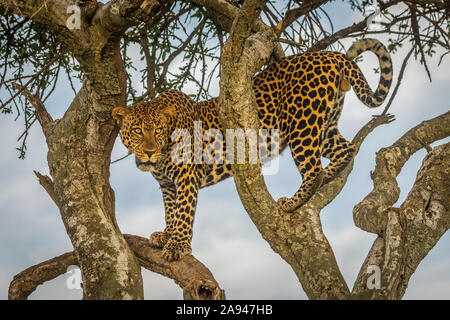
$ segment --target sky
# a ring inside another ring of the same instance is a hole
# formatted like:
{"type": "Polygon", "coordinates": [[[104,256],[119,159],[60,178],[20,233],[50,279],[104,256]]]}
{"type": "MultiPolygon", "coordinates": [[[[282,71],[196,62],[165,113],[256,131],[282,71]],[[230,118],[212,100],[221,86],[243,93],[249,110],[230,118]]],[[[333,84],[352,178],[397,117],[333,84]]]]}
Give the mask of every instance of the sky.
{"type": "MultiPolygon", "coordinates": [[[[291,267],[274,253],[256,229],[241,205],[232,178],[218,184],[201,190],[199,195],[192,246],[194,256],[207,266],[226,293],[228,299],[307,299],[291,267]]],[[[36,178],[32,170],[49,174],[46,158],[47,147],[40,127],[36,124],[30,131],[26,160],[18,160],[17,138],[23,131],[23,123],[10,115],[0,115],[0,147],[2,151],[0,164],[0,299],[6,299],[9,284],[14,275],[28,267],[73,249],[57,209],[36,178]]],[[[430,61],[430,69],[434,80],[430,83],[422,66],[414,61],[408,64],[402,85],[390,110],[397,118],[393,123],[377,128],[363,143],[345,187],[335,200],[322,211],[321,218],[323,229],[333,249],[340,269],[349,287],[352,287],[361,266],[376,236],[361,230],[353,225],[352,208],[372,190],[369,174],[375,165],[375,153],[381,148],[391,145],[409,129],[450,109],[450,61],[447,57],[439,67],[436,60],[430,61]]],[[[129,157],[111,166],[111,184],[116,194],[116,216],[121,231],[146,237],[164,228],[164,211],[159,186],[149,173],[139,171],[135,166],[133,157],[129,157]]],[[[450,299],[450,236],[447,232],[419,266],[411,278],[404,299],[450,299]]],[[[266,176],[266,182],[273,197],[291,196],[301,184],[301,179],[288,150],[279,157],[280,169],[277,175],[266,176]]],[[[368,110],[350,90],[347,95],[339,126],[341,133],[349,140],[374,115],[381,113],[382,109],[368,110]]],[[[145,299],[182,299],[182,291],[172,280],[142,269],[145,299]]],[[[68,273],[38,287],[29,299],[78,299],[82,297],[81,290],[67,288],[68,273]]],[[[402,193],[396,205],[401,204],[410,190],[426,152],[422,149],[410,158],[397,178],[402,193]]],[[[61,118],[74,95],[66,81],[62,80],[52,96],[45,104],[54,118],[61,118]]],[[[330,6],[330,16],[339,28],[361,20],[360,14],[345,10],[333,2],[330,6]]],[[[367,53],[359,64],[373,89],[379,79],[372,69],[378,66],[376,58],[367,53]]],[[[112,160],[122,157],[127,152],[118,138],[114,147],[112,160]]],[[[394,72],[398,74],[402,60],[406,53],[403,49],[393,58],[394,72]]],[[[211,89],[211,95],[219,95],[218,84],[211,89]]],[[[433,146],[449,141],[449,138],[436,142],[433,146]]],[[[351,41],[345,41],[345,47],[349,48],[351,41]]],[[[142,84],[136,82],[136,88],[142,88],[142,84]]],[[[382,42],[386,43],[386,38],[378,37],[382,42]]]]}

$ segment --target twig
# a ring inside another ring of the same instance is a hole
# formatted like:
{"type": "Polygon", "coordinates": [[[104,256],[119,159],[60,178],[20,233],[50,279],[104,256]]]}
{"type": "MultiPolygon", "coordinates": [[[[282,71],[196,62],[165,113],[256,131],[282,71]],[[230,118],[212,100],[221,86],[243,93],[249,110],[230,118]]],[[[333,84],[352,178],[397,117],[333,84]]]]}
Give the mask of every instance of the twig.
{"type": "Polygon", "coordinates": [[[431,146],[430,145],[430,144],[424,142],[423,139],[418,136],[416,137],[420,144],[426,149],[427,153],[430,153],[432,150],[431,146]]]}
{"type": "Polygon", "coordinates": [[[23,137],[27,134],[29,130],[35,122],[37,119],[35,116],[31,123],[27,126],[26,127],[23,133],[18,137],[17,141],[20,141],[22,138],[23,137]]]}
{"type": "Polygon", "coordinates": [[[306,14],[320,6],[329,1],[330,0],[312,0],[310,1],[303,2],[301,6],[297,8],[289,10],[285,15],[283,19],[279,22],[275,28],[275,32],[279,37],[285,29],[301,16],[306,14]]]}
{"type": "Polygon", "coordinates": [[[22,93],[25,97],[33,106],[35,110],[35,114],[42,128],[45,129],[45,128],[49,123],[53,122],[53,120],[51,116],[47,111],[42,101],[40,100],[39,95],[34,95],[30,93],[28,89],[27,90],[25,86],[20,86],[19,84],[15,83],[13,83],[13,85],[17,90],[18,88],[18,92],[22,93]]]}
{"type": "Polygon", "coordinates": [[[194,36],[196,34],[203,28],[206,22],[206,18],[204,18],[200,23],[192,32],[186,39],[178,49],[171,53],[169,57],[167,59],[163,64],[163,71],[162,71],[159,79],[156,85],[156,91],[160,90],[165,80],[166,75],[168,71],[169,67],[171,63],[187,46],[190,43],[194,36]]]}
{"type": "Polygon", "coordinates": [[[414,50],[413,46],[403,61],[400,71],[398,76],[396,85],[388,102],[385,108],[381,114],[381,115],[385,115],[390,107],[397,93],[401,83],[408,61],[410,58],[414,50]]]}
{"type": "Polygon", "coordinates": [[[411,13],[411,24],[413,31],[413,36],[415,43],[417,46],[419,50],[421,56],[421,60],[420,60],[423,64],[428,76],[431,82],[431,74],[427,65],[425,55],[420,37],[420,31],[419,27],[416,13],[416,9],[414,5],[409,5],[409,6],[411,13]]]}
{"type": "Polygon", "coordinates": [[[150,55],[149,44],[147,34],[148,27],[147,26],[140,30],[140,40],[141,46],[143,50],[146,62],[147,80],[147,90],[149,97],[153,99],[156,95],[156,92],[154,86],[155,63],[154,55],[153,57],[151,53],[150,55]]]}
{"type": "Polygon", "coordinates": [[[53,182],[50,177],[46,176],[48,175],[43,175],[37,171],[33,171],[39,181],[39,183],[46,191],[50,197],[55,203],[58,207],[58,203],[57,198],[54,191],[54,186],[53,182]]]}
{"type": "Polygon", "coordinates": [[[38,78],[40,74],[46,70],[55,62],[59,59],[65,54],[67,50],[63,50],[60,54],[56,56],[43,66],[41,70],[40,70],[29,79],[21,88],[4,103],[0,106],[0,110],[2,109],[18,96],[18,95],[22,93],[22,92],[30,83],[38,78]]]}
{"type": "Polygon", "coordinates": [[[113,164],[122,160],[128,157],[133,153],[129,151],[127,154],[127,155],[124,156],[111,162],[111,164],[113,164]]]}

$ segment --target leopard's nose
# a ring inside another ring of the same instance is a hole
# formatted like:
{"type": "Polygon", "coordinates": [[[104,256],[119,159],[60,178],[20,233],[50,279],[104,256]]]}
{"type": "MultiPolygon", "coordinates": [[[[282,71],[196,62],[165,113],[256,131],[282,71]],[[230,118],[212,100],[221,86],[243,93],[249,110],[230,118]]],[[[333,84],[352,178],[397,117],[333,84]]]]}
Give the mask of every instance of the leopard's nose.
{"type": "Polygon", "coordinates": [[[151,157],[154,152],[155,151],[145,151],[145,152],[149,158],[151,157]]]}

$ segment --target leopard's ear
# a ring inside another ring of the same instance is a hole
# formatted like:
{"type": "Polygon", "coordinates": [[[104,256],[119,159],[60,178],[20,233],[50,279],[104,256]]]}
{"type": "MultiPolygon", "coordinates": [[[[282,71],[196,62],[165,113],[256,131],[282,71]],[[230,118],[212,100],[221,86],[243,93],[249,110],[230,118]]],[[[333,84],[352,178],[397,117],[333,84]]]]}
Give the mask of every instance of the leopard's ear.
{"type": "Polygon", "coordinates": [[[164,115],[169,119],[171,119],[176,116],[176,107],[172,105],[167,107],[166,107],[160,110],[160,113],[164,115]]]}
{"type": "Polygon", "coordinates": [[[112,116],[113,118],[119,126],[121,126],[123,118],[128,114],[130,113],[130,110],[128,108],[122,107],[115,107],[112,111],[112,116]]]}

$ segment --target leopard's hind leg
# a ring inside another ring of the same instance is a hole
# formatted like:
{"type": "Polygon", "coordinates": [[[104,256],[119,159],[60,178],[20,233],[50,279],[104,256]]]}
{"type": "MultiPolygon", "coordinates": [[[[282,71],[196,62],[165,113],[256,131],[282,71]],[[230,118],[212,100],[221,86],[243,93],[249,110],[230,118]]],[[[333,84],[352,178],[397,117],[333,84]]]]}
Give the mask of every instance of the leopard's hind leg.
{"type": "Polygon", "coordinates": [[[356,152],[356,148],[353,143],[346,140],[338,131],[337,124],[344,102],[345,92],[341,91],[337,96],[336,101],[328,120],[328,124],[322,140],[322,156],[329,159],[330,162],[325,169],[323,184],[327,183],[334,179],[347,165],[353,158],[356,152]]]}
{"type": "Polygon", "coordinates": [[[337,128],[330,130],[329,136],[326,139],[324,143],[324,149],[322,155],[330,160],[330,162],[325,169],[324,176],[323,184],[327,183],[334,179],[347,165],[354,157],[356,150],[355,146],[350,142],[345,139],[337,130],[337,128]]]}
{"type": "Polygon", "coordinates": [[[310,199],[310,198],[315,192],[322,184],[323,178],[323,171],[319,155],[318,159],[315,155],[307,157],[305,161],[301,162],[295,161],[300,172],[302,176],[302,183],[299,189],[292,198],[281,197],[278,201],[278,203],[285,212],[292,212],[297,209],[310,199]]]}
{"type": "MultiPolygon", "coordinates": [[[[292,212],[304,204],[322,184],[324,171],[323,172],[321,161],[321,134],[323,130],[323,124],[324,108],[313,108],[310,107],[303,110],[303,118],[295,123],[288,140],[292,155],[296,165],[302,177],[302,183],[299,189],[292,198],[279,198],[278,203],[285,212],[292,212]]],[[[323,100],[324,106],[327,100],[323,100]]]]}

